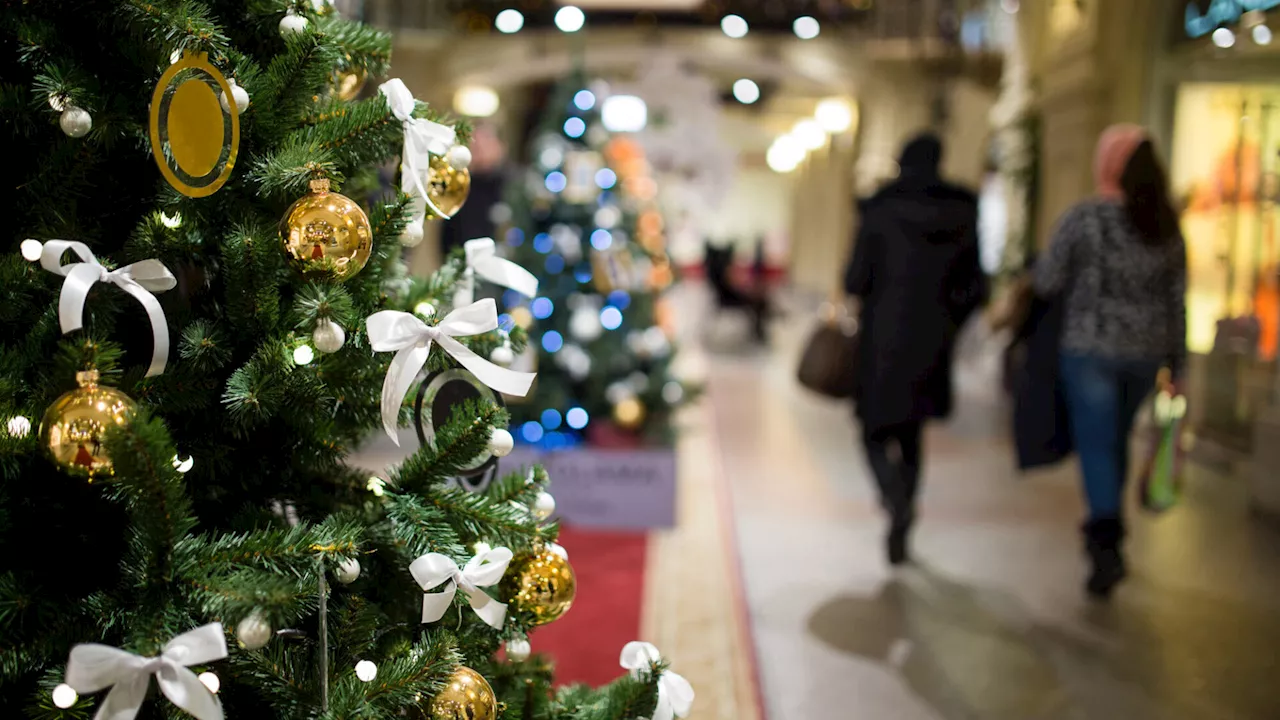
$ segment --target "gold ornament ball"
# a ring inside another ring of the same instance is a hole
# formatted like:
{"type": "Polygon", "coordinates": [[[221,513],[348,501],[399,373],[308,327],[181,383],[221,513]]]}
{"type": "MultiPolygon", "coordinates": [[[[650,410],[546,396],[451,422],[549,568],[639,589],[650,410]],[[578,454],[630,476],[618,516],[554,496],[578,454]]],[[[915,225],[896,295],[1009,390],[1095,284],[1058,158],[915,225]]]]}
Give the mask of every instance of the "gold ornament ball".
{"type": "Polygon", "coordinates": [[[305,276],[343,281],[357,274],[365,265],[370,257],[372,230],[367,216],[359,205],[346,196],[330,191],[327,178],[311,181],[311,192],[294,202],[286,212],[281,222],[280,231],[290,265],[305,276]]]}
{"type": "Polygon", "coordinates": [[[113,475],[113,464],[102,445],[103,437],[108,427],[127,423],[136,406],[129,397],[117,389],[98,385],[99,373],[95,370],[76,373],[79,387],[58,397],[44,414],[40,428],[40,442],[53,461],[71,475],[91,479],[113,475]]]}
{"type": "Polygon", "coordinates": [[[641,401],[633,397],[629,397],[622,400],[613,407],[613,417],[616,423],[624,429],[633,430],[641,425],[645,417],[645,408],[641,401]]]}
{"type": "Polygon", "coordinates": [[[468,197],[471,184],[470,170],[456,168],[449,164],[445,156],[433,154],[430,159],[425,186],[427,194],[426,203],[427,217],[431,219],[449,219],[464,205],[468,197]]]}
{"type": "Polygon", "coordinates": [[[533,615],[536,624],[543,625],[557,620],[570,609],[576,595],[576,577],[572,567],[565,557],[548,549],[542,549],[532,553],[518,555],[512,562],[502,582],[502,596],[519,611],[533,615]]]}
{"type": "Polygon", "coordinates": [[[334,82],[333,91],[337,98],[343,101],[351,101],[357,98],[367,82],[367,77],[363,69],[356,68],[349,71],[338,72],[334,82]]]}
{"type": "Polygon", "coordinates": [[[496,696],[485,678],[475,671],[464,666],[459,666],[452,675],[447,684],[432,700],[430,706],[430,719],[435,720],[493,720],[497,717],[498,711],[496,696]]]}

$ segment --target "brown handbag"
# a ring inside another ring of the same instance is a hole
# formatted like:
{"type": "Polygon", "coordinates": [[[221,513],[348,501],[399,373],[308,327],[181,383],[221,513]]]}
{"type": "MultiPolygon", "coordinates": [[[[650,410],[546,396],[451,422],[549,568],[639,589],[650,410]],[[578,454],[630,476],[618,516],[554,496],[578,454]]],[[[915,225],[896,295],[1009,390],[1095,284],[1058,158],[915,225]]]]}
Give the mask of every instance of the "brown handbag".
{"type": "Polygon", "coordinates": [[[821,320],[805,347],[797,372],[797,378],[801,385],[819,394],[836,399],[845,399],[853,396],[856,384],[859,333],[856,320],[843,305],[825,303],[821,320]]]}

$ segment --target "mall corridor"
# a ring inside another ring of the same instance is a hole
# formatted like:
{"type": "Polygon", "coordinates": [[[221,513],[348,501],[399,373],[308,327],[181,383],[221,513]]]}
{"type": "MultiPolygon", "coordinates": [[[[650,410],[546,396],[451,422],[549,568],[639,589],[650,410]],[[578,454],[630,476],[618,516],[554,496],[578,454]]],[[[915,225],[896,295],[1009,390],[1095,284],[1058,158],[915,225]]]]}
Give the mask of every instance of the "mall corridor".
{"type": "Polygon", "coordinates": [[[710,356],[707,386],[721,466],[732,490],[735,524],[767,718],[883,718],[895,720],[1167,719],[1210,720],[1275,718],[1277,714],[1274,649],[1280,642],[1280,531],[1250,514],[1240,478],[1194,466],[1185,503],[1161,518],[1134,512],[1131,551],[1132,575],[1108,605],[1086,601],[1080,589],[1083,567],[1077,525],[1081,511],[1073,464],[1022,478],[1015,471],[990,356],[991,342],[972,340],[957,367],[960,400],[957,415],[928,432],[922,516],[915,543],[915,566],[892,573],[882,557],[882,525],[848,407],[807,394],[793,378],[799,348],[813,316],[811,305],[799,304],[778,327],[772,351],[750,356],[721,353],[710,356]]]}

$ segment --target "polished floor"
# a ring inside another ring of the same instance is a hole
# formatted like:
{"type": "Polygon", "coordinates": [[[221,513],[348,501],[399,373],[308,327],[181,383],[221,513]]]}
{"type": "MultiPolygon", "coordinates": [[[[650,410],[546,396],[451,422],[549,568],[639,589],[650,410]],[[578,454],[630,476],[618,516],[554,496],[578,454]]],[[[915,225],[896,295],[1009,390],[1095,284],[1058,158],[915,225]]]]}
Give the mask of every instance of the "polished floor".
{"type": "Polygon", "coordinates": [[[793,302],[766,352],[741,349],[741,324],[731,316],[710,320],[693,332],[710,347],[697,364],[705,375],[715,464],[727,482],[767,717],[779,720],[1075,720],[1260,720],[1280,715],[1280,530],[1251,516],[1241,479],[1193,468],[1184,505],[1160,518],[1134,512],[1130,554],[1133,575],[1108,605],[1086,601],[1080,590],[1082,566],[1076,526],[1081,512],[1073,465],[1026,477],[1015,472],[987,343],[972,338],[958,367],[960,395],[958,416],[929,428],[921,521],[914,545],[916,565],[894,572],[883,562],[881,521],[848,407],[809,395],[793,382],[798,350],[813,322],[810,304],[793,302]]]}

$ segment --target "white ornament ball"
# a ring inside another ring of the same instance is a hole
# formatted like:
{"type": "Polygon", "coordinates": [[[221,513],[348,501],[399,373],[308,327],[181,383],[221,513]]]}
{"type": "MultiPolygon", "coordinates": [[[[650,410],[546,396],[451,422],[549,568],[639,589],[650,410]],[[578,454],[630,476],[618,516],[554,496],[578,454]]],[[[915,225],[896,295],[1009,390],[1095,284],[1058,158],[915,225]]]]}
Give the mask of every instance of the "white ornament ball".
{"type": "Polygon", "coordinates": [[[504,367],[510,366],[515,360],[514,350],[507,345],[503,345],[494,349],[491,353],[489,358],[491,362],[504,367]]]}
{"type": "Polygon", "coordinates": [[[505,648],[506,654],[509,659],[516,662],[522,662],[528,659],[531,654],[531,647],[528,639],[515,639],[506,641],[505,648]]]}
{"type": "Polygon", "coordinates": [[[245,649],[256,650],[265,646],[270,640],[274,630],[261,614],[255,611],[240,621],[236,628],[236,638],[245,649]]]}
{"type": "Polygon", "coordinates": [[[355,664],[355,672],[358,679],[364,682],[370,682],[376,678],[377,672],[377,665],[371,661],[365,660],[361,660],[355,664]]]}
{"type": "Polygon", "coordinates": [[[603,332],[603,327],[600,320],[599,313],[591,307],[583,306],[573,311],[570,317],[569,326],[569,333],[580,342],[590,342],[600,337],[603,332]]]}
{"type": "Polygon", "coordinates": [[[312,336],[313,344],[316,350],[323,353],[333,353],[341,349],[345,341],[345,332],[341,326],[326,318],[322,318],[318,322],[312,336]]]}
{"type": "Polygon", "coordinates": [[[537,496],[531,509],[534,517],[540,521],[545,521],[553,514],[556,508],[556,503],[554,497],[549,493],[545,491],[540,491],[537,496]]]}
{"type": "Polygon", "coordinates": [[[31,430],[31,423],[29,419],[22,415],[18,415],[10,418],[7,422],[7,431],[10,436],[16,438],[22,438],[27,436],[31,430]]]}
{"type": "Polygon", "coordinates": [[[358,560],[354,558],[350,558],[340,563],[335,574],[337,581],[342,584],[349,584],[355,581],[359,577],[361,570],[361,566],[358,560]]]}
{"type": "Polygon", "coordinates": [[[89,113],[81,108],[69,105],[60,117],[60,125],[63,132],[73,138],[80,138],[86,135],[92,128],[92,119],[89,113]]]}
{"type": "Polygon", "coordinates": [[[491,454],[499,458],[504,457],[511,453],[514,448],[514,439],[510,432],[501,428],[493,428],[489,443],[489,450],[491,454]]]}
{"type": "MultiPolygon", "coordinates": [[[[231,88],[231,99],[235,102],[238,115],[243,113],[248,107],[250,102],[250,98],[246,90],[239,86],[233,77],[227,81],[231,88]]],[[[225,112],[229,113],[231,110],[229,101],[226,93],[220,93],[220,103],[225,112]]]]}
{"type": "Polygon", "coordinates": [[[411,248],[415,247],[421,243],[425,236],[424,226],[422,222],[413,221],[406,226],[399,237],[399,241],[402,246],[411,248]]]}
{"type": "Polygon", "coordinates": [[[472,154],[468,147],[464,145],[455,145],[448,150],[446,157],[448,164],[457,170],[467,170],[472,160],[472,154]]]}
{"type": "Polygon", "coordinates": [[[78,693],[69,685],[64,683],[56,686],[52,692],[52,700],[55,706],[62,709],[66,709],[71,707],[78,701],[78,693]]]}
{"type": "Polygon", "coordinates": [[[288,12],[281,20],[279,24],[279,31],[282,36],[287,37],[293,35],[297,35],[305,32],[309,24],[307,18],[296,14],[292,12],[288,12]]]}
{"type": "Polygon", "coordinates": [[[417,304],[414,309],[414,313],[425,318],[429,318],[435,315],[436,309],[431,303],[423,301],[417,304]]]}

